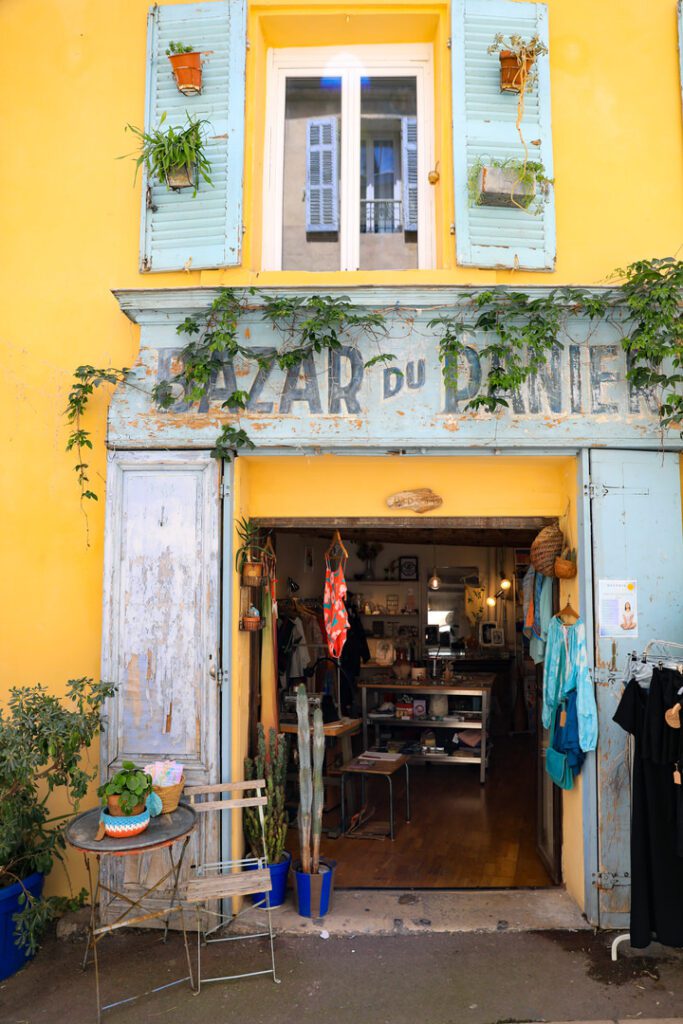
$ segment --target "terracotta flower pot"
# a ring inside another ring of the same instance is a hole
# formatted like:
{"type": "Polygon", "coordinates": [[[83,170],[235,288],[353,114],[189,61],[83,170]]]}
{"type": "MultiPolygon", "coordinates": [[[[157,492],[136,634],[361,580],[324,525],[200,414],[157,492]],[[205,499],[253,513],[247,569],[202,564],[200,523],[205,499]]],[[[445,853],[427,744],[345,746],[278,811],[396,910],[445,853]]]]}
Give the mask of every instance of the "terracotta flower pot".
{"type": "Polygon", "coordinates": [[[262,624],[262,620],[260,616],[252,616],[244,615],[242,618],[242,628],[246,631],[256,631],[261,629],[262,624]]]}
{"type": "Polygon", "coordinates": [[[125,817],[139,815],[145,810],[145,805],[144,801],[135,806],[132,811],[124,812],[120,806],[120,795],[109,795],[107,798],[107,813],[113,817],[125,817]]]}
{"type": "Polygon", "coordinates": [[[169,54],[168,58],[172,66],[174,76],[179,91],[185,95],[196,95],[201,93],[202,87],[202,68],[200,51],[180,54],[169,54]]]}
{"type": "Polygon", "coordinates": [[[500,65],[500,91],[520,93],[522,84],[530,74],[535,58],[531,57],[520,60],[514,52],[507,50],[502,50],[499,55],[500,65]]]}

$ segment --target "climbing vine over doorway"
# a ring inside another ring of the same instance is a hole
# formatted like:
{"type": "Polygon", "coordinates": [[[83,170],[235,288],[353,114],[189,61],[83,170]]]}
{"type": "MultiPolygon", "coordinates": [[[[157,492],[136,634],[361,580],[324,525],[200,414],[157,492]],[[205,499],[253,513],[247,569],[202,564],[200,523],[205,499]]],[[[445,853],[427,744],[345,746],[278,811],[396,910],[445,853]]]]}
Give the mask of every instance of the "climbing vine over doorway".
{"type": "MultiPolygon", "coordinates": [[[[683,262],[670,257],[638,261],[615,273],[613,287],[599,293],[577,288],[559,288],[537,295],[497,287],[470,294],[461,306],[436,306],[428,326],[436,331],[445,385],[457,392],[459,365],[474,334],[483,334],[487,342],[479,354],[490,361],[483,378],[481,393],[464,402],[463,410],[493,414],[509,405],[511,395],[547,364],[553,349],[561,348],[560,336],[572,318],[594,323],[609,320],[622,330],[621,344],[628,358],[627,380],[635,387],[652,391],[656,397],[662,429],[682,429],[683,419],[683,262]]],[[[395,368],[396,355],[383,351],[381,343],[388,333],[387,315],[410,317],[414,311],[396,308],[368,311],[355,306],[348,298],[317,295],[272,297],[252,290],[222,289],[206,311],[186,318],[177,328],[178,334],[188,339],[178,358],[179,372],[148,390],[131,377],[130,369],[77,367],[65,414],[72,429],[67,441],[67,451],[76,450],[78,461],[75,467],[83,504],[98,497],[90,485],[83,453],[92,447],[91,433],[83,428],[82,419],[92,395],[100,385],[123,385],[148,392],[159,407],[168,409],[181,397],[192,404],[205,399],[225,361],[238,357],[262,370],[305,368],[315,354],[338,351],[371,339],[378,352],[363,363],[366,370],[381,363],[395,368]],[[246,313],[257,313],[277,330],[283,342],[271,351],[256,352],[240,340],[239,322],[246,313]]],[[[236,388],[221,405],[237,418],[222,427],[211,454],[228,460],[235,450],[255,447],[238,414],[247,407],[248,393],[236,388]]]]}

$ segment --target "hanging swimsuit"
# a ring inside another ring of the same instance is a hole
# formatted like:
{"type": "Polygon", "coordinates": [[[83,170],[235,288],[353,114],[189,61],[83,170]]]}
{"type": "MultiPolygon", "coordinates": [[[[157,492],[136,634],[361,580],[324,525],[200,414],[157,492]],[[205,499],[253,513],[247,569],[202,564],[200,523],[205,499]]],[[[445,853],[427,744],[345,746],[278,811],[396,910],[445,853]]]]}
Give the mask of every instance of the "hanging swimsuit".
{"type": "Polygon", "coordinates": [[[332,569],[329,558],[326,558],[326,572],[323,607],[325,628],[330,655],[335,658],[339,658],[345,643],[349,622],[344,602],[347,591],[342,559],[336,569],[332,569]]]}

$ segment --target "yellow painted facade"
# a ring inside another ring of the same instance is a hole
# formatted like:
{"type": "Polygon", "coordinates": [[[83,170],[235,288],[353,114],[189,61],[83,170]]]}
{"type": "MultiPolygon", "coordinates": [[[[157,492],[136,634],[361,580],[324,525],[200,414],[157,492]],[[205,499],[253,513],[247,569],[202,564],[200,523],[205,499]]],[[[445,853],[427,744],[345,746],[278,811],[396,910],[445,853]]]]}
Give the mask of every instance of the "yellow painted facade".
{"type": "MultiPolygon", "coordinates": [[[[100,662],[104,502],[89,505],[89,548],[71,458],[63,452],[67,431],[62,415],[74,366],[132,365],[139,347],[138,329],[121,314],[111,288],[164,288],[204,285],[303,285],[318,289],[333,285],[510,283],[528,285],[603,283],[613,269],[636,259],[678,252],[683,229],[683,146],[675,0],[549,1],[553,132],[558,250],[555,274],[467,269],[455,267],[450,109],[449,9],[447,3],[295,3],[263,0],[249,9],[243,264],[238,269],[142,275],[138,272],[140,185],[133,186],[133,162],[116,159],[133,148],[123,126],[143,123],[147,0],[5,0],[0,7],[0,34],[10,92],[5,95],[3,156],[0,162],[0,302],[6,387],[1,409],[3,525],[0,552],[4,583],[0,611],[0,700],[9,685],[41,681],[59,692],[69,676],[98,675],[100,662]],[[314,275],[260,273],[261,193],[266,52],[272,46],[302,45],[302,23],[309,46],[420,41],[434,44],[436,145],[441,174],[437,202],[438,270],[314,275]]],[[[448,514],[560,514],[573,494],[574,466],[554,459],[545,473],[530,472],[529,487],[522,487],[510,459],[467,460],[465,471],[476,475],[477,508],[460,483],[447,498],[448,514]]],[[[341,489],[338,460],[304,460],[296,493],[276,488],[273,464],[251,457],[238,462],[239,508],[253,515],[272,513],[276,495],[279,515],[328,514],[341,489]]],[[[93,488],[104,497],[107,394],[95,397],[86,421],[96,446],[89,459],[93,488]]],[[[415,486],[415,467],[385,460],[373,470],[373,481],[404,479],[415,486]]],[[[576,856],[571,855],[566,880],[577,896],[583,887],[576,856]]],[[[372,514],[364,497],[347,499],[348,514],[372,514]]],[[[342,473],[356,479],[359,466],[345,463],[342,473]]],[[[435,467],[424,463],[425,484],[435,467]]],[[[566,806],[581,807],[576,792],[566,806]]],[[[49,884],[64,888],[57,875],[49,884]]]]}

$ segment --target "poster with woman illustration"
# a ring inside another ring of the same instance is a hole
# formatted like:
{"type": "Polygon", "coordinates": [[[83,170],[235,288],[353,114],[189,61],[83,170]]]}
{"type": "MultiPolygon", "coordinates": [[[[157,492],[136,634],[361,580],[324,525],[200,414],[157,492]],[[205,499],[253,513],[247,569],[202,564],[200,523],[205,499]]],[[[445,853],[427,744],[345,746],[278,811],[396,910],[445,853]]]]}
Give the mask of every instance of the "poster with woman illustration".
{"type": "Polygon", "coordinates": [[[637,593],[637,582],[633,580],[608,580],[600,579],[599,584],[599,637],[604,638],[638,637],[637,593]]]}

